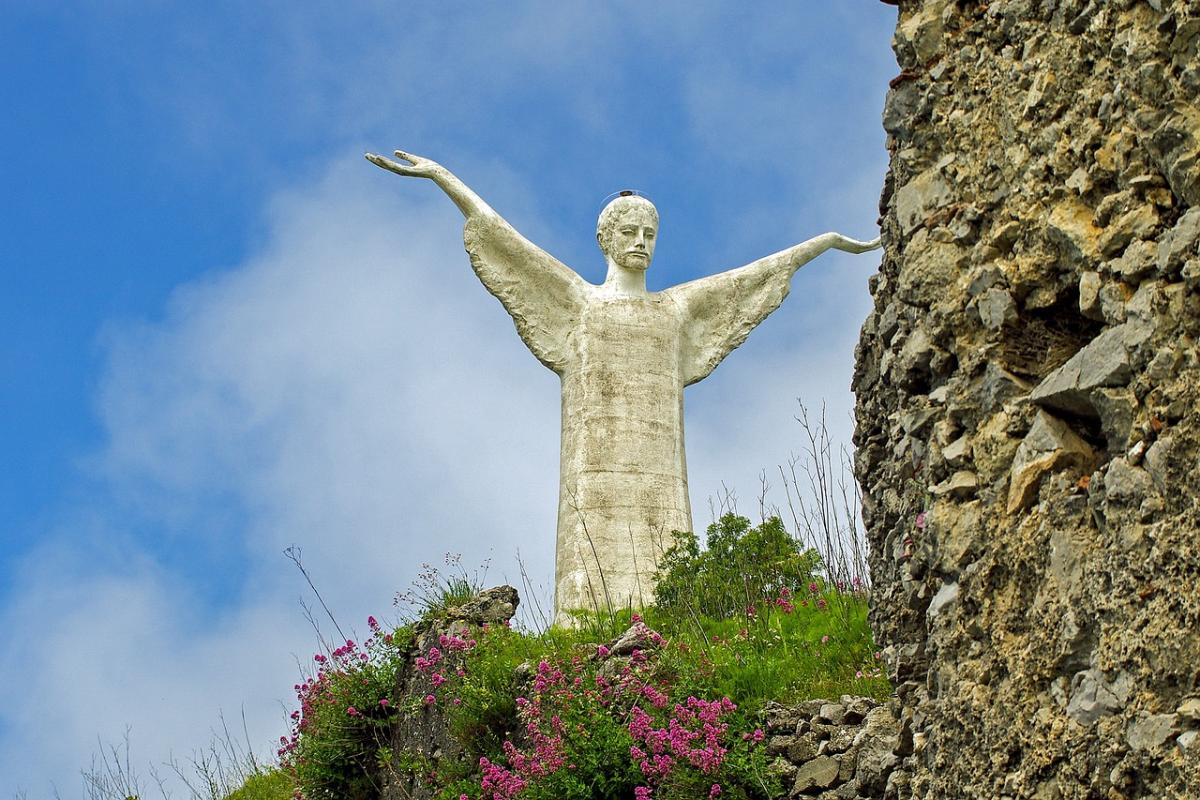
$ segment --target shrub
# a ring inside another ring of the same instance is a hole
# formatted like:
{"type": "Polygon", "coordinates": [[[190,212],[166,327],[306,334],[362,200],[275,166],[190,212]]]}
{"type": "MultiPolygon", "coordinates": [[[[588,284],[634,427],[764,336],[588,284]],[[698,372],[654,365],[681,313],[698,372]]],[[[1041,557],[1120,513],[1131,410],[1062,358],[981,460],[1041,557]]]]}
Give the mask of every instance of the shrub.
{"type": "Polygon", "coordinates": [[[695,533],[674,532],[675,542],[661,558],[654,604],[662,614],[691,618],[723,619],[745,615],[765,598],[776,598],[781,591],[807,585],[821,566],[821,558],[814,549],[804,547],[788,533],[779,517],[772,517],[753,529],[748,519],[734,514],[726,514],[707,528],[707,545],[702,551],[695,533]]]}
{"type": "Polygon", "coordinates": [[[291,800],[296,789],[295,783],[289,772],[277,769],[273,769],[249,776],[241,787],[227,796],[225,800],[291,800]]]}
{"type": "Polygon", "coordinates": [[[361,646],[351,639],[328,655],[321,653],[314,654],[315,674],[295,686],[300,708],[292,712],[293,727],[291,737],[281,737],[278,754],[308,799],[353,800],[378,796],[380,761],[386,759],[389,734],[389,718],[396,712],[394,692],[398,673],[405,663],[400,651],[411,638],[411,629],[403,628],[391,633],[384,633],[372,616],[368,621],[372,634],[361,646]]]}

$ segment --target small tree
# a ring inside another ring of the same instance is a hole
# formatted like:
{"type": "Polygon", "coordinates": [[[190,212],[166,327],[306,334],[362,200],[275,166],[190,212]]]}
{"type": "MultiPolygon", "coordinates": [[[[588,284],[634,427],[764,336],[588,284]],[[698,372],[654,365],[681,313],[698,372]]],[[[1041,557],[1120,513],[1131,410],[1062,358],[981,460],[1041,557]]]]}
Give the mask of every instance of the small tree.
{"type": "Polygon", "coordinates": [[[695,533],[674,532],[675,541],[661,559],[654,603],[660,611],[696,613],[716,620],[744,614],[764,599],[778,596],[782,590],[792,591],[807,585],[823,564],[815,549],[805,547],[786,530],[778,517],[772,517],[752,528],[749,519],[728,512],[708,527],[706,545],[702,551],[695,533]]]}

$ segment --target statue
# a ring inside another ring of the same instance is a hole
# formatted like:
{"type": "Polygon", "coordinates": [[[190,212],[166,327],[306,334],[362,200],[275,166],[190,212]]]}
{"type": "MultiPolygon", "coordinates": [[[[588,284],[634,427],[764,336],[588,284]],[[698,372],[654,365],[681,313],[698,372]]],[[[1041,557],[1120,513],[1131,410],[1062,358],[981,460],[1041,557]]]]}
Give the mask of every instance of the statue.
{"type": "Polygon", "coordinates": [[[557,622],[569,622],[571,610],[641,607],[653,600],[653,578],[659,558],[674,531],[692,531],[683,435],[683,388],[708,376],[788,295],[791,276],[804,264],[831,248],[859,254],[879,247],[879,239],[864,243],[830,232],[736,269],[655,292],[646,290],[646,274],[654,255],[659,219],[653,203],[631,192],[622,192],[600,214],[596,235],[609,267],[604,284],[595,286],[522,236],[456,176],[437,162],[397,150],[401,162],[367,153],[370,162],[402,176],[429,178],[449,196],[466,218],[464,240],[475,274],[511,315],[522,340],[540,362],[560,376],[562,384],[560,490],[556,548],[555,609],[557,622]]]}

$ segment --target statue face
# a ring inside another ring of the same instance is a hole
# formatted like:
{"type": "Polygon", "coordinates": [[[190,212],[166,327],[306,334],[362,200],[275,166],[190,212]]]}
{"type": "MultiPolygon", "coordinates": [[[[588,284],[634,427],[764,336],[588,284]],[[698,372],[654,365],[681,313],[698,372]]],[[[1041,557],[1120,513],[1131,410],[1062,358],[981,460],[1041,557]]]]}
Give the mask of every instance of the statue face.
{"type": "Polygon", "coordinates": [[[605,253],[620,267],[633,270],[646,270],[649,266],[654,254],[658,224],[656,216],[652,208],[645,205],[635,205],[620,212],[607,241],[603,243],[605,253]]]}

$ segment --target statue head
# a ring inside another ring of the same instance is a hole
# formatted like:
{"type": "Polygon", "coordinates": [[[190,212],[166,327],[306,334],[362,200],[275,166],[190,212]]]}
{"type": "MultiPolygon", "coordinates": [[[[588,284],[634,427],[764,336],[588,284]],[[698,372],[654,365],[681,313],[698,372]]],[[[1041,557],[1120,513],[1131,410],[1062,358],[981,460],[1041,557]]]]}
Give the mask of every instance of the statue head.
{"type": "Polygon", "coordinates": [[[653,258],[659,222],[656,208],[649,200],[626,190],[607,204],[601,212],[598,220],[596,235],[600,247],[610,262],[625,269],[645,271],[653,258]]]}

